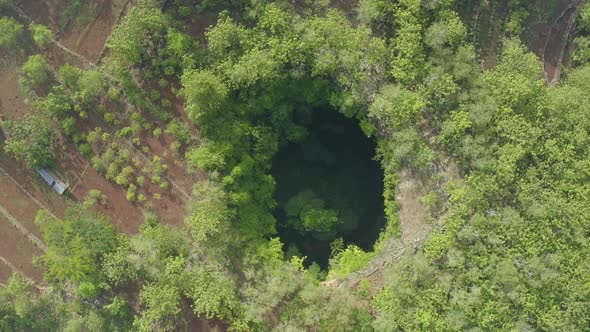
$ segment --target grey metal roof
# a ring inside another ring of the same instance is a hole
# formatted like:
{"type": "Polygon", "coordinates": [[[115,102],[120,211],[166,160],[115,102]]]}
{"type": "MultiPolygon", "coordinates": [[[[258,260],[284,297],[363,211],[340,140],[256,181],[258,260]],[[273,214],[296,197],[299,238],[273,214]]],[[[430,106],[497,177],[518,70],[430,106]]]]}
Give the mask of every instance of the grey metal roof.
{"type": "Polygon", "coordinates": [[[55,174],[54,174],[50,171],[46,169],[36,169],[36,172],[54,189],[57,193],[61,195],[67,190],[68,186],[68,185],[59,180],[55,174]]]}

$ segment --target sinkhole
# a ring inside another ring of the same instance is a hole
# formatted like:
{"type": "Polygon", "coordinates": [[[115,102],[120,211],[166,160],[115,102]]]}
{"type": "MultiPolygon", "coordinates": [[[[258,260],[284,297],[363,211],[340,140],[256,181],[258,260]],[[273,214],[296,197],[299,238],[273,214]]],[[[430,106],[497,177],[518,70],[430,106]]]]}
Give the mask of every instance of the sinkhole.
{"type": "Polygon", "coordinates": [[[277,184],[275,196],[277,203],[275,215],[278,221],[277,230],[285,246],[286,255],[307,256],[306,264],[316,262],[323,268],[327,268],[331,250],[331,243],[338,238],[342,238],[345,245],[354,244],[365,250],[371,250],[385,222],[383,196],[383,182],[382,171],[379,164],[374,158],[376,145],[373,139],[368,139],[361,130],[356,120],[347,118],[335,110],[324,108],[314,110],[306,125],[308,135],[300,143],[288,143],[280,149],[273,159],[272,172],[277,184]]]}

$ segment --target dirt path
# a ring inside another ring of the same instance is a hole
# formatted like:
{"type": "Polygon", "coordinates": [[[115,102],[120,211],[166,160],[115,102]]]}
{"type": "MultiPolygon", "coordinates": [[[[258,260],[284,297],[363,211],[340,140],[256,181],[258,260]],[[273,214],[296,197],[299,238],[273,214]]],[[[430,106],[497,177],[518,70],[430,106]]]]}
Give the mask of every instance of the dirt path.
{"type": "Polygon", "coordinates": [[[34,244],[38,247],[45,252],[46,248],[45,244],[36,236],[31,232],[19,221],[15,218],[0,204],[0,212],[9,222],[29,239],[34,244]]]}
{"type": "Polygon", "coordinates": [[[582,0],[577,0],[564,9],[554,21],[551,26],[543,51],[543,58],[545,77],[548,83],[552,84],[556,84],[559,80],[561,74],[563,62],[568,45],[569,39],[569,35],[573,27],[579,12],[580,7],[584,1],[582,0]]]}
{"type": "MultiPolygon", "coordinates": [[[[0,235],[2,235],[2,239],[0,241],[0,253],[4,260],[3,264],[18,268],[18,271],[38,282],[42,281],[42,271],[33,265],[32,261],[35,256],[39,256],[44,252],[34,245],[29,238],[16,229],[10,221],[2,214],[0,214],[0,235]]],[[[7,274],[6,269],[3,269],[3,275],[7,274]]],[[[9,273],[15,270],[11,268],[9,273]]],[[[8,279],[3,279],[1,281],[5,281],[8,279]]]]}
{"type": "Polygon", "coordinates": [[[4,168],[0,167],[0,175],[1,175],[5,177],[9,180],[17,187],[36,204],[38,205],[38,207],[48,211],[54,218],[58,218],[47,206],[42,203],[36,198],[26,189],[14,178],[7,172],[4,168]]]}
{"type": "MultiPolygon", "coordinates": [[[[32,281],[33,286],[40,290],[41,288],[34,280],[29,278],[22,270],[13,264],[4,257],[0,256],[0,280],[4,281],[8,281],[10,277],[11,277],[13,273],[17,273],[32,281]]],[[[4,283],[0,282],[0,286],[6,286],[4,283]]]]}
{"type": "Polygon", "coordinates": [[[570,43],[569,36],[572,30],[580,9],[585,2],[584,0],[544,0],[538,2],[536,5],[539,11],[545,12],[550,16],[541,18],[532,16],[526,24],[527,28],[522,37],[530,49],[543,61],[544,77],[548,84],[556,84],[559,80],[561,73],[564,59],[569,48],[570,43]]]}
{"type": "MultiPolygon", "coordinates": [[[[444,220],[444,214],[435,221],[429,222],[429,213],[420,199],[431,191],[431,186],[423,181],[423,179],[406,168],[399,173],[400,182],[397,188],[396,200],[399,204],[398,219],[401,230],[401,236],[396,238],[392,237],[388,239],[382,251],[369,262],[366,267],[340,280],[330,281],[326,283],[348,288],[354,287],[363,279],[369,279],[373,289],[381,288],[383,281],[383,272],[386,267],[401,258],[404,254],[417,251],[425,242],[430,232],[436,224],[444,220]]],[[[443,179],[443,183],[461,178],[459,168],[452,159],[448,158],[436,164],[443,179]]]]}

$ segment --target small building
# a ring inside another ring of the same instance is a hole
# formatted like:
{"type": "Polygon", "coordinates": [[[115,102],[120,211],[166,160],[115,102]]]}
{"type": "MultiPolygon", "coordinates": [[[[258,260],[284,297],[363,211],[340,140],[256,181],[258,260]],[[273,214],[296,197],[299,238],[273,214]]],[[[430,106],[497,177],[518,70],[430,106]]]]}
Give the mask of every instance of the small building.
{"type": "Polygon", "coordinates": [[[45,169],[36,169],[36,171],[54,190],[60,195],[61,195],[68,189],[68,185],[63,182],[60,180],[58,178],[54,173],[49,170],[45,169]]]}

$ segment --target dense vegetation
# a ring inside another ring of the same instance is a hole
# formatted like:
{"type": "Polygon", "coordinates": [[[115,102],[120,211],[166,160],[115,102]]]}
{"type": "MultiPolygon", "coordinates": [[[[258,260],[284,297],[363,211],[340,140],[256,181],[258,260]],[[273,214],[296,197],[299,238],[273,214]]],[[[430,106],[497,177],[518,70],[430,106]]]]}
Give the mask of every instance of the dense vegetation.
{"type": "MultiPolygon", "coordinates": [[[[45,286],[37,292],[29,281],[16,274],[0,292],[0,330],[172,331],[188,327],[191,312],[235,331],[430,331],[499,330],[586,331],[590,325],[590,223],[590,149],[588,34],[590,30],[590,6],[583,7],[576,29],[578,47],[561,83],[550,87],[543,81],[542,64],[520,41],[527,1],[510,1],[507,32],[495,67],[482,72],[470,35],[478,32],[463,23],[457,11],[464,3],[451,0],[361,0],[349,17],[322,0],[293,5],[288,1],[170,1],[140,0],[114,30],[107,44],[111,52],[103,66],[86,70],[67,64],[54,71],[38,52],[52,42],[52,33],[42,26],[24,23],[6,0],[0,2],[10,15],[0,18],[0,48],[7,58],[24,57],[20,84],[32,107],[22,120],[1,123],[9,134],[3,149],[34,168],[55,165],[55,127],[70,140],[101,174],[126,190],[128,199],[150,211],[151,203],[141,190],[150,183],[167,191],[166,168],[156,155],[146,167],[122,144],[128,139],[139,147],[141,133],[161,134],[161,128],[151,128],[150,119],[163,122],[176,140],[176,153],[183,154],[189,167],[207,171],[208,177],[196,182],[182,229],[166,225],[149,211],[138,234],[119,235],[106,219],[90,210],[109,199],[93,190],[85,203],[71,209],[61,221],[41,210],[36,218],[48,249],[39,260],[45,267],[45,286]],[[435,226],[424,246],[390,261],[381,285],[363,278],[350,289],[331,282],[362,269],[372,258],[388,256],[387,241],[400,235],[396,189],[403,169],[431,184],[442,176],[438,161],[449,157],[457,161],[464,177],[433,188],[423,204],[446,207],[431,210],[435,226]],[[352,172],[330,172],[309,166],[309,160],[328,168],[333,161],[322,145],[313,122],[325,112],[338,112],[345,126],[357,126],[377,147],[348,165],[352,172]],[[328,265],[322,268],[293,247],[284,247],[289,230],[306,239],[322,240],[331,251],[328,265]],[[339,177],[355,177],[374,154],[382,173],[375,186],[348,195],[349,187],[335,185],[339,177]],[[382,211],[385,221],[374,247],[364,241],[362,250],[349,236],[362,219],[376,223],[382,211]],[[205,45],[192,38],[186,26],[204,13],[217,16],[217,23],[207,30],[205,45]],[[173,91],[183,98],[189,123],[176,116],[153,86],[173,91]],[[78,124],[90,117],[101,123],[87,133],[78,124]],[[289,166],[305,170],[305,178],[290,177],[289,166]],[[109,112],[101,105],[118,105],[124,112],[109,112]],[[198,141],[191,129],[194,124],[200,130],[198,141]],[[104,142],[107,150],[99,153],[98,142],[104,142]]],[[[467,1],[471,7],[489,2],[467,1]]]]}

